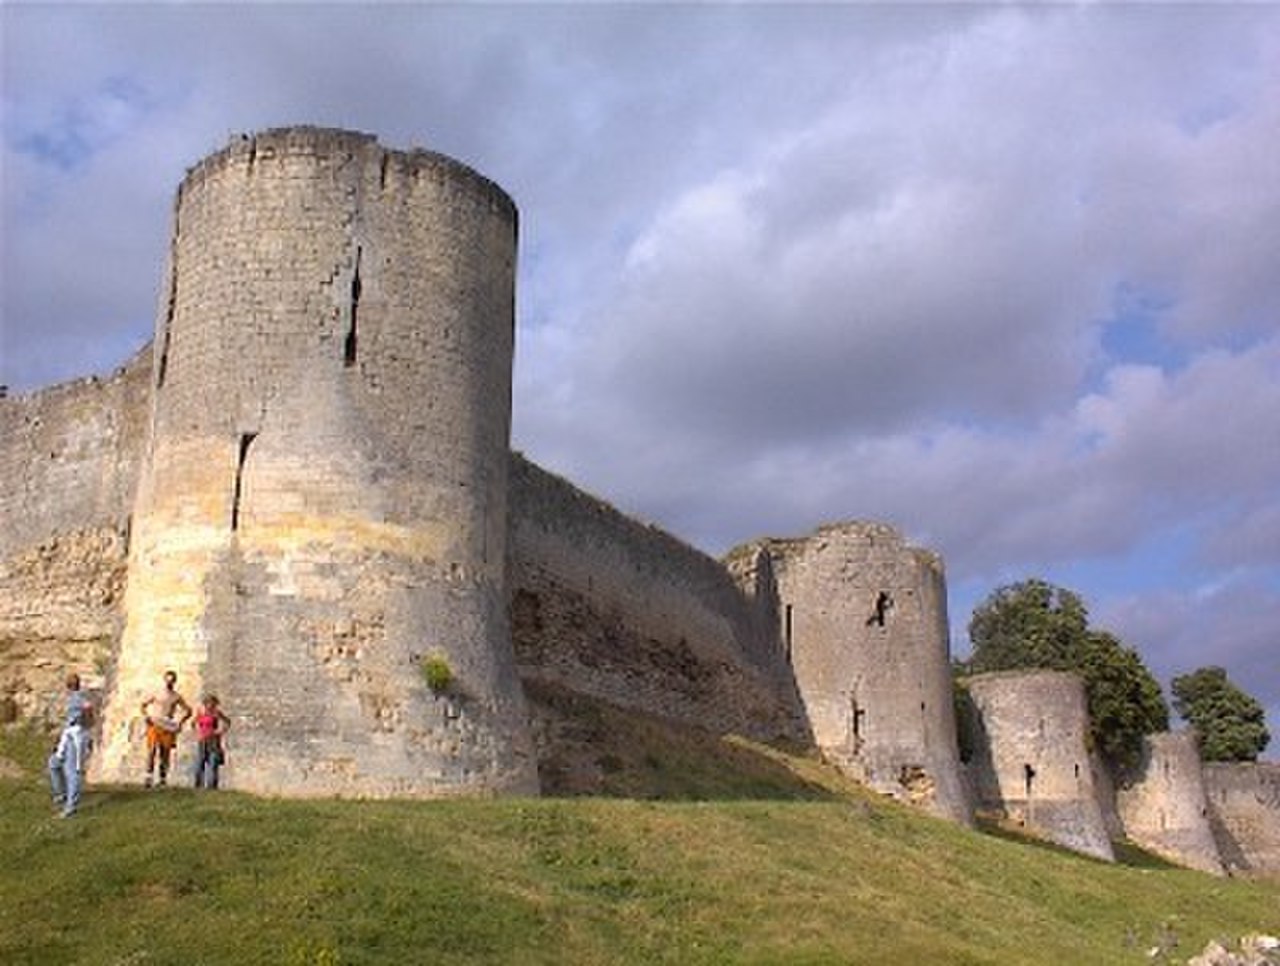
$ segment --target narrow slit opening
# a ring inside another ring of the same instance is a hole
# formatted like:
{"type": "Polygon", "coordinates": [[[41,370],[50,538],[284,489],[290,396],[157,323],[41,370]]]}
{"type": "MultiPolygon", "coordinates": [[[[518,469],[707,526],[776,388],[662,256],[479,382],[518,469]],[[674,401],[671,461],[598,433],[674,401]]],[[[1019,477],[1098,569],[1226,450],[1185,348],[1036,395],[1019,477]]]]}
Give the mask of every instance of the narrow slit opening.
{"type": "Polygon", "coordinates": [[[862,737],[866,712],[864,708],[860,707],[856,698],[851,699],[851,728],[853,737],[856,743],[860,741],[862,737]]]}

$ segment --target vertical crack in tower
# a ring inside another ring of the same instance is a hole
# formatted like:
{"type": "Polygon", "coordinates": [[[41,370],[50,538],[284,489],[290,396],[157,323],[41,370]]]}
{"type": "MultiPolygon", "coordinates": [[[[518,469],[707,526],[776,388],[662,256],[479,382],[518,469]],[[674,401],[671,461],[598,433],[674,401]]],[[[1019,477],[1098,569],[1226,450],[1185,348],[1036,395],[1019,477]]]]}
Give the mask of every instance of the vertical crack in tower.
{"type": "Polygon", "coordinates": [[[244,471],[251,445],[258,436],[257,432],[241,433],[239,440],[238,454],[233,489],[230,527],[233,532],[237,531],[239,527],[243,488],[244,471]]]}
{"type": "Polygon", "coordinates": [[[356,249],[355,261],[350,288],[349,317],[348,330],[344,344],[344,366],[349,367],[354,365],[357,359],[358,331],[358,317],[359,305],[362,289],[362,282],[360,272],[363,249],[358,245],[356,249]]]}

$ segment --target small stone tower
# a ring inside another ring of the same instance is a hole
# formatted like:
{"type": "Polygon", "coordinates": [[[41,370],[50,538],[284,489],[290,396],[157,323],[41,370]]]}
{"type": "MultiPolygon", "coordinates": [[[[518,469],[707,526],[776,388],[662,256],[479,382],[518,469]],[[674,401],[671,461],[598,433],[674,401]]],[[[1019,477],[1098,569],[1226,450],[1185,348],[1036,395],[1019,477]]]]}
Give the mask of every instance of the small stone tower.
{"type": "Polygon", "coordinates": [[[140,779],[141,701],[171,666],[189,699],[212,689],[234,718],[228,783],[255,792],[294,795],[420,796],[536,791],[536,773],[507,622],[504,578],[517,212],[505,192],[463,165],[435,153],[390,151],[363,133],[290,127],[239,138],[189,171],[178,192],[166,286],[156,325],[151,435],[133,513],[125,628],[105,710],[97,778],[120,782],[140,779]],[[448,666],[453,680],[428,685],[422,665],[448,666]]]}
{"type": "Polygon", "coordinates": [[[918,804],[938,815],[967,824],[973,819],[961,779],[951,680],[945,583],[941,560],[931,553],[907,546],[898,532],[884,524],[853,522],[822,527],[807,539],[765,541],[758,545],[769,557],[777,601],[759,601],[776,615],[779,637],[817,746],[843,770],[881,792],[918,804]]]}
{"type": "Polygon", "coordinates": [[[1127,838],[1174,862],[1217,875],[1225,874],[1211,827],[1195,733],[1190,730],[1146,736],[1144,740],[1142,758],[1131,774],[1124,776],[1116,788],[1116,804],[1127,838]]]}
{"type": "Polygon", "coordinates": [[[1087,748],[1089,721],[1083,683],[1077,675],[1068,672],[1041,670],[997,672],[970,677],[964,682],[974,707],[970,744],[975,753],[970,768],[979,807],[1000,812],[1029,830],[1065,847],[1106,860],[1114,859],[1087,748]]]}

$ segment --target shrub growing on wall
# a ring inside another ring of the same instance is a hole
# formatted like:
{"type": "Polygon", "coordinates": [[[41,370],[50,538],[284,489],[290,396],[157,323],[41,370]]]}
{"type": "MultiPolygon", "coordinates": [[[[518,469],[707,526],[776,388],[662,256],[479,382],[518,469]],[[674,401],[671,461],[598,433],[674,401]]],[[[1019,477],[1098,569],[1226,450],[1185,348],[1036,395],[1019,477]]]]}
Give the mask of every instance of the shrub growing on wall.
{"type": "Polygon", "coordinates": [[[450,664],[444,655],[437,653],[433,653],[425,656],[421,659],[420,666],[424,680],[432,693],[438,695],[449,691],[454,681],[454,674],[450,664]]]}

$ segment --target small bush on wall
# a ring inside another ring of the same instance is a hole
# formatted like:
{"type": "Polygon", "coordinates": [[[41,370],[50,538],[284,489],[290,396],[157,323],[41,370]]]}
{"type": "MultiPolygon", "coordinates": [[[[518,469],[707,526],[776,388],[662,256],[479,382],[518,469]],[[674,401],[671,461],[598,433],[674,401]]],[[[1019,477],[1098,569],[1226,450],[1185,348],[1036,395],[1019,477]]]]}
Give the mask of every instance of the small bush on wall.
{"type": "Polygon", "coordinates": [[[448,660],[444,655],[437,652],[423,656],[420,661],[420,670],[427,685],[432,692],[437,695],[447,692],[451,687],[455,678],[453,670],[448,660]]]}

